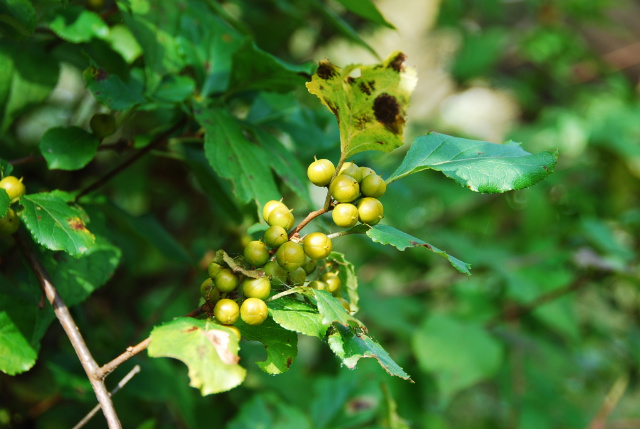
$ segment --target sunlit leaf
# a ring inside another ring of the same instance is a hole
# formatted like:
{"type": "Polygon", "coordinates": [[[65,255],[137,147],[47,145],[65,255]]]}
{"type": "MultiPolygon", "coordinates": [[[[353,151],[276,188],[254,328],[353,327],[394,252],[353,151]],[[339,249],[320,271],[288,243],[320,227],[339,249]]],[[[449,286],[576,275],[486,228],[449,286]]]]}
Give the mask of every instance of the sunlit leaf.
{"type": "Polygon", "coordinates": [[[297,346],[298,338],[296,334],[276,323],[270,317],[261,324],[256,326],[249,325],[240,320],[235,324],[241,332],[243,338],[249,341],[258,341],[264,344],[267,354],[265,361],[257,362],[258,367],[268,374],[279,374],[287,371],[297,356],[297,346]]]}

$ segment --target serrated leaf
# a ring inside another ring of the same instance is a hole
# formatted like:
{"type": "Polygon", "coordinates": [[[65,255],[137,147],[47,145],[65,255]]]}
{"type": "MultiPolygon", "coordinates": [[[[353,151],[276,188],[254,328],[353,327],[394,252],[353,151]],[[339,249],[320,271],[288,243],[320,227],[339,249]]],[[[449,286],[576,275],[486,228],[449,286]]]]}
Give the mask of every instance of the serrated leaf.
{"type": "Polygon", "coordinates": [[[390,375],[399,377],[407,380],[412,381],[410,377],[389,355],[380,345],[366,334],[362,327],[351,328],[338,325],[335,325],[335,331],[329,335],[329,345],[331,349],[342,361],[348,368],[353,369],[361,358],[375,358],[379,363],[390,375]]]}
{"type": "Polygon", "coordinates": [[[252,200],[258,201],[259,206],[264,205],[267,201],[280,198],[271,170],[263,167],[268,161],[266,154],[260,145],[252,143],[246,138],[241,125],[227,110],[219,107],[212,107],[196,106],[195,111],[196,120],[205,128],[205,154],[212,168],[221,176],[232,181],[234,193],[240,201],[246,203],[252,200]]]}
{"type": "Polygon", "coordinates": [[[5,216],[9,209],[11,204],[11,200],[8,194],[5,189],[0,189],[0,218],[5,216]]]}
{"type": "Polygon", "coordinates": [[[150,336],[151,341],[148,348],[149,357],[169,357],[177,359],[186,364],[189,369],[190,385],[200,390],[203,395],[227,391],[242,383],[246,375],[246,370],[238,365],[239,358],[238,353],[239,347],[237,338],[229,329],[208,320],[199,320],[188,318],[178,318],[170,322],[154,328],[150,336]]]}
{"type": "Polygon", "coordinates": [[[92,66],[82,72],[88,89],[93,93],[97,100],[103,103],[113,110],[124,110],[146,101],[143,95],[144,86],[136,74],[132,73],[125,82],[119,75],[111,74],[100,68],[92,66]]]}
{"type": "Polygon", "coordinates": [[[310,93],[319,97],[324,105],[336,116],[340,129],[341,149],[342,159],[346,159],[362,151],[373,150],[389,152],[403,144],[403,135],[406,112],[411,94],[417,82],[416,71],[404,65],[406,57],[403,53],[394,52],[382,64],[369,66],[350,65],[343,69],[334,65],[328,60],[321,61],[316,73],[306,85],[310,93]],[[355,75],[356,69],[360,71],[359,76],[355,75]]]}
{"type": "Polygon", "coordinates": [[[308,292],[312,292],[317,304],[318,311],[322,317],[322,323],[325,325],[330,325],[334,323],[340,324],[344,326],[348,326],[351,324],[360,324],[360,322],[349,314],[336,298],[330,293],[323,290],[312,289],[308,292]]]}
{"type": "Polygon", "coordinates": [[[21,196],[20,203],[24,208],[18,214],[36,242],[51,250],[62,250],[76,257],[88,252],[95,242],[95,238],[86,227],[84,220],[87,216],[82,209],[77,206],[67,204],[63,199],[56,195],[49,193],[40,193],[21,196]]]}
{"type": "Polygon", "coordinates": [[[487,193],[497,193],[529,187],[548,177],[553,171],[559,153],[542,152],[537,154],[531,154],[523,150],[518,143],[510,141],[502,145],[492,143],[461,138],[430,132],[429,134],[416,138],[400,166],[387,180],[388,184],[408,175],[427,169],[440,171],[460,185],[476,192],[487,193]]]}
{"type": "Polygon", "coordinates": [[[267,357],[265,361],[255,362],[261,370],[269,374],[279,374],[287,371],[297,356],[297,335],[289,330],[285,329],[268,317],[261,325],[255,326],[248,325],[241,320],[238,320],[235,325],[240,331],[243,338],[249,341],[259,341],[264,345],[267,353],[267,357]]]}
{"type": "Polygon", "coordinates": [[[314,67],[312,63],[308,63],[300,65],[294,65],[286,63],[259,48],[252,39],[247,38],[233,55],[233,62],[229,84],[227,91],[231,93],[253,90],[260,90],[278,92],[287,92],[302,86],[308,79],[304,77],[312,73],[314,67]]]}
{"type": "Polygon", "coordinates": [[[502,352],[499,342],[492,337],[482,325],[460,321],[445,315],[433,315],[428,318],[414,334],[412,343],[419,365],[426,371],[431,372],[436,379],[444,403],[448,402],[455,393],[483,379],[491,377],[499,370],[502,359],[502,352]]]}
{"type": "Polygon", "coordinates": [[[338,271],[338,275],[341,282],[341,289],[346,290],[351,312],[355,314],[359,309],[358,305],[359,295],[357,290],[358,286],[358,279],[356,274],[354,265],[345,259],[344,254],[337,252],[332,252],[327,258],[327,262],[335,262],[334,266],[338,271]]]}
{"type": "Polygon", "coordinates": [[[315,336],[319,338],[324,338],[328,326],[322,323],[322,317],[318,312],[317,308],[308,303],[285,295],[284,297],[268,302],[269,312],[275,322],[286,329],[304,334],[310,336],[315,336]]]}
{"type": "Polygon", "coordinates": [[[83,168],[91,161],[97,152],[99,144],[99,139],[94,135],[79,127],[74,126],[70,127],[57,127],[51,128],[44,134],[40,143],[40,150],[46,161],[49,169],[74,170],[83,168]]]}
{"type": "Polygon", "coordinates": [[[392,29],[396,28],[385,19],[375,5],[371,0],[338,0],[339,3],[352,12],[374,23],[385,26],[392,29]]]}
{"type": "Polygon", "coordinates": [[[109,32],[109,28],[99,15],[91,11],[85,9],[79,6],[69,6],[59,11],[50,23],[50,29],[62,39],[75,43],[87,42],[93,38],[105,38],[109,32]]]}
{"type": "Polygon", "coordinates": [[[388,225],[375,225],[365,232],[374,242],[386,245],[391,245],[402,251],[410,247],[424,247],[439,255],[443,256],[448,259],[452,266],[462,273],[470,275],[470,264],[462,261],[454,257],[432,245],[388,225]]]}

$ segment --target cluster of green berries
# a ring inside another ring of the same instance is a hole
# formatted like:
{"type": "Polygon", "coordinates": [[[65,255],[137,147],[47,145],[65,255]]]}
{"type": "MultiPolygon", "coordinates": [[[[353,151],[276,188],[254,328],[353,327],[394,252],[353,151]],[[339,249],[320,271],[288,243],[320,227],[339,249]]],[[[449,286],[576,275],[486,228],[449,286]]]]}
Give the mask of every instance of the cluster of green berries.
{"type": "Polygon", "coordinates": [[[334,163],[327,159],[319,159],[310,164],[307,171],[308,178],[315,186],[328,187],[333,201],[332,217],[335,224],[340,227],[345,228],[353,227],[359,222],[370,225],[376,225],[383,217],[384,212],[383,206],[379,199],[386,191],[386,182],[369,167],[359,167],[352,162],[344,163],[336,176],[334,163]]]}
{"type": "MultiPolygon", "coordinates": [[[[6,191],[11,201],[11,204],[15,203],[19,200],[21,196],[25,194],[26,190],[22,180],[12,176],[8,176],[0,180],[0,187],[6,191]]],[[[7,212],[0,220],[0,236],[5,236],[14,234],[18,230],[19,224],[19,219],[15,212],[12,208],[9,208],[7,212]]]]}

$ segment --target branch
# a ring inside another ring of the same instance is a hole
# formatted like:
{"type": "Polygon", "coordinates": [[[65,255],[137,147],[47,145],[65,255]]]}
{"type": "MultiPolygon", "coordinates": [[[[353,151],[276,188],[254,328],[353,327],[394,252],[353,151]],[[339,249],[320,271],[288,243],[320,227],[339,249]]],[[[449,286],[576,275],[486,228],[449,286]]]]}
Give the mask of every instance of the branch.
{"type": "Polygon", "coordinates": [[[600,408],[589,425],[587,429],[604,429],[606,426],[606,421],[609,416],[614,410],[624,394],[627,388],[629,380],[627,376],[624,375],[619,378],[616,381],[605,398],[600,408]]]}
{"type": "Polygon", "coordinates": [[[17,235],[17,240],[23,254],[37,278],[46,297],[52,306],[56,316],[68,337],[92,386],[107,421],[109,429],[121,429],[122,427],[106,387],[101,379],[97,377],[98,366],[87,346],[64,301],[51,281],[49,274],[44,267],[22,231],[17,235]]]}
{"type": "Polygon", "coordinates": [[[331,208],[327,209],[323,207],[323,208],[320,209],[309,213],[306,217],[306,218],[302,220],[298,226],[289,234],[289,238],[293,237],[294,236],[299,233],[299,231],[303,229],[310,221],[319,216],[331,210],[331,208]]]}
{"type": "MultiPolygon", "coordinates": [[[[140,371],[140,365],[135,365],[133,369],[123,378],[109,394],[110,398],[114,395],[123,387],[140,371]]],[[[79,429],[88,423],[95,414],[99,411],[101,407],[100,403],[98,403],[82,420],[71,429],[79,429]]]]}

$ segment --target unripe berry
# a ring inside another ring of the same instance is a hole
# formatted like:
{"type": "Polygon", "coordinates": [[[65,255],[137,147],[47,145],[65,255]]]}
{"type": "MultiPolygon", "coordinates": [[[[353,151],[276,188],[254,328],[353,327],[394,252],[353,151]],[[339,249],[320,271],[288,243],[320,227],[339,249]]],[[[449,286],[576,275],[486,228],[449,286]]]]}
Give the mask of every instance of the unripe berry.
{"type": "Polygon", "coordinates": [[[215,277],[214,282],[217,288],[222,292],[230,292],[236,289],[238,283],[238,279],[236,275],[229,269],[222,269],[217,273],[215,277]]]}
{"type": "Polygon", "coordinates": [[[271,283],[277,286],[285,284],[287,280],[287,271],[283,268],[275,261],[270,261],[263,268],[266,276],[270,279],[271,283]]]}
{"type": "Polygon", "coordinates": [[[0,236],[7,235],[12,235],[18,230],[19,226],[19,219],[15,213],[13,209],[9,208],[4,217],[0,218],[0,236]]]}
{"type": "Polygon", "coordinates": [[[288,278],[287,280],[288,284],[295,286],[303,286],[306,280],[306,274],[305,270],[301,267],[297,269],[288,273],[288,278]]]}
{"type": "Polygon", "coordinates": [[[360,200],[357,204],[359,221],[371,225],[376,225],[383,217],[383,206],[378,199],[368,197],[360,200]]]}
{"type": "Polygon", "coordinates": [[[309,179],[314,185],[322,187],[322,186],[326,186],[330,183],[333,176],[335,172],[335,166],[330,160],[326,159],[321,159],[315,161],[310,164],[308,168],[307,173],[309,179]]]}
{"type": "Polygon", "coordinates": [[[201,284],[200,289],[201,296],[206,300],[210,302],[216,302],[220,297],[220,291],[215,287],[213,279],[208,278],[201,284]]]}
{"type": "Polygon", "coordinates": [[[212,261],[209,265],[207,270],[209,277],[213,279],[217,274],[219,271],[223,269],[222,265],[219,264],[212,261]]]}
{"type": "Polygon", "coordinates": [[[335,294],[339,291],[341,286],[341,282],[339,278],[338,273],[334,272],[330,272],[322,275],[320,279],[327,284],[326,290],[331,293],[335,294]]]}
{"type": "Polygon", "coordinates": [[[305,253],[302,247],[298,244],[291,241],[282,244],[276,253],[276,259],[279,265],[287,271],[290,272],[295,270],[303,265],[305,261],[305,253]]]}
{"type": "Polygon", "coordinates": [[[232,325],[221,325],[230,330],[231,330],[239,342],[241,339],[241,335],[240,330],[236,327],[232,325]]]}
{"type": "Polygon", "coordinates": [[[235,323],[239,318],[240,310],[238,304],[233,300],[224,298],[218,301],[215,306],[213,312],[216,319],[221,323],[227,325],[231,325],[235,323]]]}
{"type": "Polygon", "coordinates": [[[277,249],[281,245],[288,241],[288,236],[287,232],[283,227],[276,225],[268,227],[264,234],[264,242],[271,248],[277,249]]]}
{"type": "Polygon", "coordinates": [[[311,282],[310,282],[308,286],[314,289],[321,290],[326,290],[327,286],[327,285],[325,282],[316,280],[311,282]]]}
{"type": "Polygon", "coordinates": [[[275,207],[270,213],[268,217],[267,223],[271,226],[279,226],[287,231],[291,229],[293,225],[295,220],[293,215],[289,209],[285,207],[275,207]]]}
{"type": "Polygon", "coordinates": [[[308,275],[314,272],[317,266],[317,261],[313,259],[309,258],[307,258],[302,268],[303,268],[306,274],[308,275]]]}
{"type": "Polygon", "coordinates": [[[372,169],[368,167],[359,167],[360,172],[360,176],[361,178],[359,182],[361,183],[364,178],[369,175],[371,174],[375,174],[375,171],[372,169]]]}
{"type": "Polygon", "coordinates": [[[352,162],[345,162],[340,169],[338,174],[341,175],[345,175],[353,177],[358,183],[361,179],[361,172],[356,164],[352,162]]]}
{"type": "Polygon", "coordinates": [[[335,224],[340,227],[345,228],[349,228],[354,226],[358,221],[358,210],[356,206],[352,204],[348,203],[340,203],[335,206],[332,212],[332,217],[335,224]]]}
{"type": "Polygon", "coordinates": [[[266,223],[267,221],[268,223],[268,218],[270,213],[277,207],[282,207],[287,208],[285,204],[280,201],[272,200],[268,202],[267,202],[263,208],[263,217],[266,223]]]}
{"type": "Polygon", "coordinates": [[[20,197],[26,193],[26,189],[23,183],[22,184],[22,179],[18,179],[13,176],[8,176],[0,180],[0,188],[5,189],[12,203],[14,203],[19,200],[20,197]]]}
{"type": "Polygon", "coordinates": [[[346,175],[339,175],[330,183],[330,192],[332,197],[338,202],[347,203],[356,199],[360,192],[357,180],[350,176],[346,175]]]}
{"type": "Polygon", "coordinates": [[[266,319],[268,315],[268,309],[266,304],[263,300],[256,298],[247,298],[242,304],[240,308],[240,314],[243,321],[249,325],[259,325],[263,323],[266,319]]]}
{"type": "Polygon", "coordinates": [[[332,250],[332,243],[330,239],[324,234],[319,232],[315,232],[306,236],[303,242],[303,248],[305,253],[309,258],[317,260],[326,258],[330,254],[332,250]]]}
{"type": "Polygon", "coordinates": [[[115,119],[112,115],[103,113],[97,113],[93,115],[90,121],[90,127],[93,133],[97,138],[102,139],[108,136],[113,134],[117,129],[117,125],[115,119]]]}
{"type": "Polygon", "coordinates": [[[260,241],[251,241],[244,249],[244,259],[246,263],[254,267],[260,267],[266,264],[269,259],[270,255],[268,250],[266,244],[260,241]]]}
{"type": "Polygon", "coordinates": [[[360,189],[363,195],[367,197],[371,197],[378,198],[384,195],[386,191],[386,182],[379,176],[375,174],[371,174],[363,179],[360,185],[360,189]]]}
{"type": "Polygon", "coordinates": [[[351,312],[350,306],[349,302],[345,299],[341,297],[339,297],[335,299],[337,299],[345,310],[349,313],[351,312]]]}
{"type": "Polygon", "coordinates": [[[247,278],[243,281],[242,286],[243,293],[246,298],[255,298],[264,299],[268,298],[271,291],[271,283],[267,277],[263,277],[259,278],[247,278]]]}

